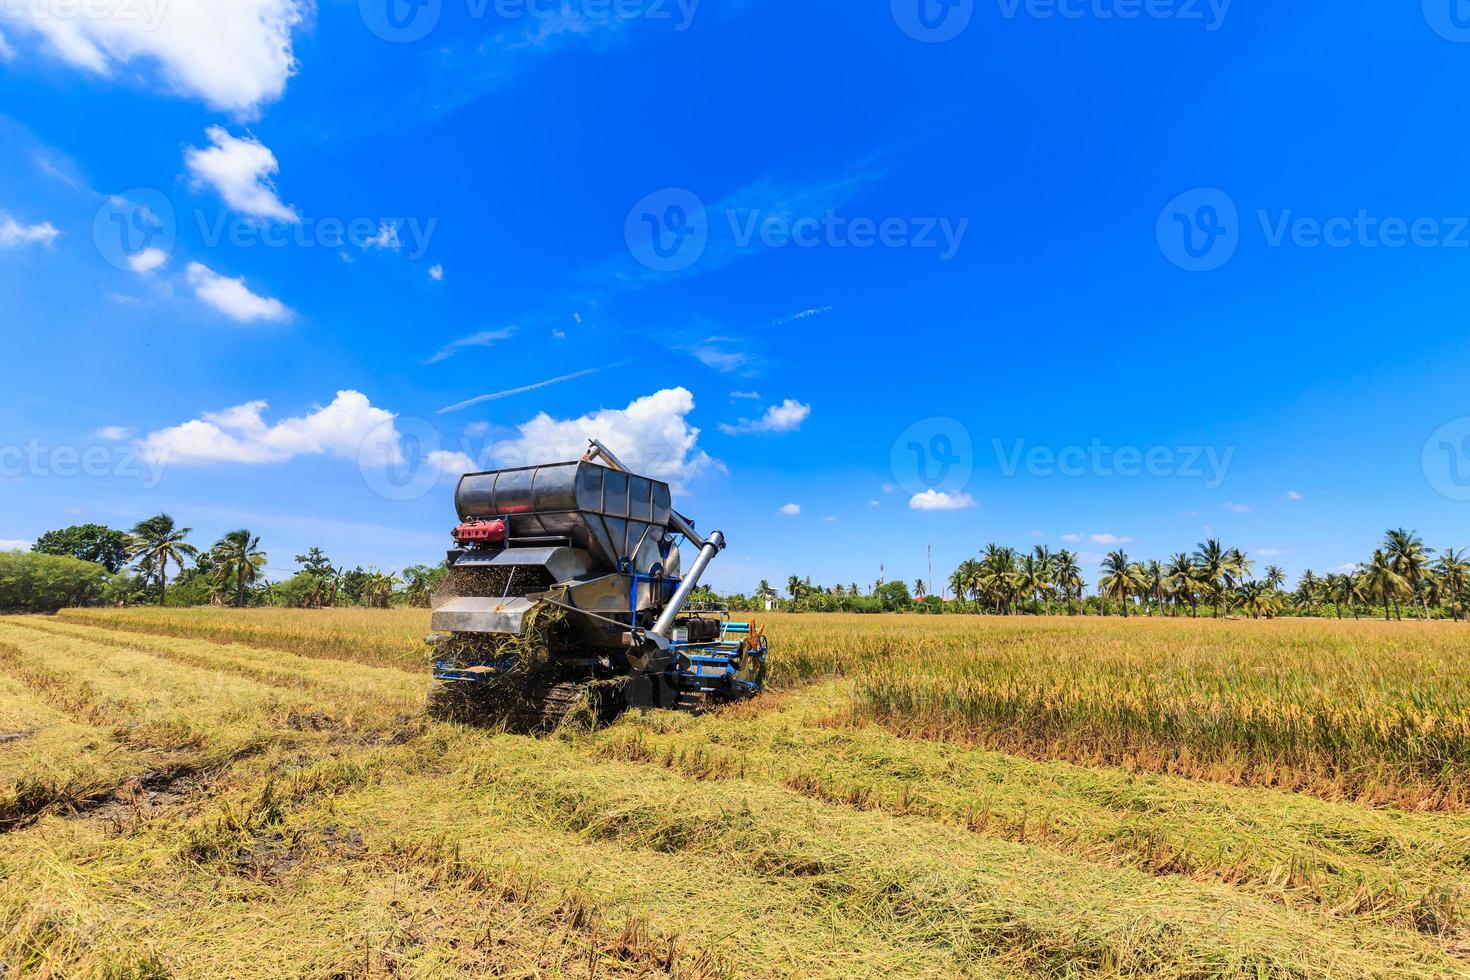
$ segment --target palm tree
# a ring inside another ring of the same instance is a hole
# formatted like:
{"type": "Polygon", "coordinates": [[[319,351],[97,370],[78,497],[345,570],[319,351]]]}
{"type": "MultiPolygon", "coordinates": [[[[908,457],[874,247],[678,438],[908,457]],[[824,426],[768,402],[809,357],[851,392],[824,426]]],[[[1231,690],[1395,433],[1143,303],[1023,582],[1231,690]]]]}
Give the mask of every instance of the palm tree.
{"type": "Polygon", "coordinates": [[[1426,549],[1421,538],[1412,532],[1400,528],[1386,532],[1383,548],[1394,571],[1404,580],[1408,593],[1420,600],[1424,619],[1429,619],[1429,606],[1425,588],[1429,564],[1429,556],[1433,554],[1433,549],[1426,549]]]}
{"type": "Polygon", "coordinates": [[[1187,602],[1191,607],[1193,617],[1197,618],[1200,593],[1207,587],[1198,568],[1188,554],[1176,553],[1169,561],[1165,574],[1170,596],[1178,606],[1187,602]]]}
{"type": "Polygon", "coordinates": [[[1362,573],[1362,587],[1365,594],[1382,602],[1386,621],[1392,619],[1391,608],[1396,609],[1398,599],[1408,591],[1408,581],[1394,567],[1393,559],[1382,549],[1377,549],[1362,573]]]}
{"type": "Polygon", "coordinates": [[[917,579],[914,584],[914,595],[916,599],[922,599],[927,597],[927,592],[924,581],[921,579],[917,579]]]}
{"type": "Polygon", "coordinates": [[[186,561],[198,556],[198,549],[186,540],[192,528],[176,528],[174,519],[169,514],[161,513],[136,524],[130,535],[130,557],[144,576],[156,576],[159,590],[159,605],[165,605],[168,566],[171,561],[182,571],[186,561]]]}
{"type": "Polygon", "coordinates": [[[1150,617],[1154,614],[1155,604],[1161,616],[1163,612],[1165,585],[1164,581],[1164,573],[1161,563],[1155,560],[1140,564],[1138,568],[1138,578],[1141,591],[1148,599],[1150,617]]]}
{"type": "Polygon", "coordinates": [[[1036,613],[1041,613],[1041,601],[1043,593],[1050,589],[1051,584],[1049,558],[1042,556],[1039,546],[1036,552],[1021,559],[1016,575],[1016,584],[1018,592],[1025,595],[1033,601],[1036,613]]]}
{"type": "Polygon", "coordinates": [[[1101,565],[1101,569],[1104,574],[1099,583],[1099,590],[1104,599],[1104,615],[1107,611],[1106,600],[1115,599],[1122,604],[1122,615],[1127,619],[1129,598],[1139,589],[1134,570],[1126,554],[1121,549],[1107,554],[1101,565]]]}
{"type": "Polygon", "coordinates": [[[1453,620],[1458,622],[1460,618],[1460,604],[1470,578],[1470,565],[1464,549],[1447,548],[1442,552],[1439,560],[1435,566],[1435,571],[1439,576],[1449,603],[1453,620]]]}
{"type": "Polygon", "coordinates": [[[1275,565],[1271,565],[1267,567],[1264,576],[1264,582],[1268,588],[1274,591],[1280,591],[1286,582],[1287,578],[1285,571],[1279,566],[1275,565]]]}
{"type": "Polygon", "coordinates": [[[1213,614],[1217,619],[1220,615],[1223,598],[1224,583],[1229,565],[1228,554],[1218,539],[1208,539],[1197,546],[1194,561],[1200,581],[1213,601],[1213,614]]]}
{"type": "Polygon", "coordinates": [[[260,538],[243,529],[230,532],[217,542],[210,552],[217,567],[219,581],[232,585],[235,592],[235,606],[244,608],[247,586],[255,582],[268,557],[259,550],[260,538]]]}
{"type": "MultiPolygon", "coordinates": [[[[1299,605],[1309,613],[1313,611],[1321,599],[1325,588],[1330,590],[1331,582],[1331,575],[1326,581],[1319,579],[1312,570],[1308,569],[1301,575],[1295,596],[1299,605]]],[[[1338,618],[1341,618],[1339,609],[1338,618]]]]}
{"type": "Polygon", "coordinates": [[[1064,599],[1070,601],[1075,596],[1079,613],[1086,584],[1076,555],[1067,550],[1061,550],[1053,558],[1053,572],[1056,585],[1061,589],[1064,599]]]}
{"type": "Polygon", "coordinates": [[[799,576],[795,575],[789,576],[786,588],[792,599],[793,605],[801,598],[805,588],[804,584],[799,576]]]}

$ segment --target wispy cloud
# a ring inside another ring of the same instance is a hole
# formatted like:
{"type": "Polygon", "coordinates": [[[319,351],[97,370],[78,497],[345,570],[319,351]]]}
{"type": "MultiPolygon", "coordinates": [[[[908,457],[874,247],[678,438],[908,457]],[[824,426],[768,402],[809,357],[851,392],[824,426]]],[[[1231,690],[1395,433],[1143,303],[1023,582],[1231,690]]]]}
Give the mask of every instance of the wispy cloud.
{"type": "Polygon", "coordinates": [[[793,502],[783,505],[779,510],[780,514],[786,516],[799,516],[803,510],[799,504],[793,502]]]}
{"type": "Polygon", "coordinates": [[[1089,540],[1096,544],[1108,546],[1127,544],[1132,543],[1134,539],[1127,536],[1121,536],[1109,533],[1097,533],[1089,535],[1089,540]]]}
{"type": "Polygon", "coordinates": [[[1251,512],[1252,508],[1248,505],[1241,503],[1231,501],[1227,501],[1223,506],[1226,510],[1238,515],[1242,515],[1251,512]]]}
{"type": "Polygon", "coordinates": [[[830,305],[818,308],[810,308],[791,315],[774,320],[770,325],[774,326],[782,326],[821,315],[834,310],[833,306],[830,305]]]}
{"type": "Polygon", "coordinates": [[[509,339],[514,335],[516,327],[509,327],[500,329],[482,331],[456,339],[447,344],[425,362],[427,364],[436,364],[448,359],[468,348],[488,347],[498,342],[509,339]]]}
{"type": "Polygon", "coordinates": [[[440,409],[437,414],[446,414],[462,410],[485,402],[497,400],[541,389],[569,381],[586,377],[627,365],[628,361],[615,364],[574,372],[527,385],[478,396],[440,409]]]}

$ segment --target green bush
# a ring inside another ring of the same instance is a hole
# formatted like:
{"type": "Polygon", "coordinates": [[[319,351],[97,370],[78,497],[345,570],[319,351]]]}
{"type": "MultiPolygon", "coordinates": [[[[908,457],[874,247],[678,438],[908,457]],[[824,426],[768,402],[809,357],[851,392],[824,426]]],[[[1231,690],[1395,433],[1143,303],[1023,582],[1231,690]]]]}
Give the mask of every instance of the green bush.
{"type": "Polygon", "coordinates": [[[92,604],[101,597],[109,576],[108,570],[101,565],[73,558],[29,553],[0,553],[0,610],[32,612],[54,612],[60,608],[92,604]]]}

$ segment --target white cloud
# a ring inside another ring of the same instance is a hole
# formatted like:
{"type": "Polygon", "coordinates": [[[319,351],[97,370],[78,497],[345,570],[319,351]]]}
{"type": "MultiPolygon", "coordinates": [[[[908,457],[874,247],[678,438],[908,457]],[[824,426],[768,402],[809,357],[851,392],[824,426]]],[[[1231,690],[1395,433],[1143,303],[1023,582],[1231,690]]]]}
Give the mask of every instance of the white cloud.
{"type": "Polygon", "coordinates": [[[759,392],[751,391],[732,391],[729,397],[733,400],[760,400],[761,396],[759,392]]]}
{"type": "Polygon", "coordinates": [[[477,472],[481,469],[470,456],[462,452],[437,450],[429,452],[425,458],[429,466],[446,475],[458,476],[468,473],[477,472]]]}
{"type": "Polygon", "coordinates": [[[880,501],[874,499],[870,499],[868,503],[870,507],[877,507],[881,506],[880,501]]]}
{"type": "Polygon", "coordinates": [[[1244,504],[1233,502],[1227,502],[1222,506],[1227,510],[1236,514],[1245,514],[1251,512],[1251,507],[1244,504]]]}
{"type": "Polygon", "coordinates": [[[398,232],[398,226],[395,222],[383,221],[380,225],[378,234],[359,243],[360,247],[364,249],[372,247],[394,251],[398,251],[402,247],[398,232]]]}
{"type": "Polygon", "coordinates": [[[1101,533],[1099,534],[1092,534],[1088,537],[1093,543],[1101,545],[1116,545],[1132,543],[1133,539],[1131,537],[1115,535],[1110,533],[1101,533]]]}
{"type": "Polygon", "coordinates": [[[793,399],[786,399],[781,405],[769,407],[761,418],[756,420],[741,419],[737,424],[720,424],[720,431],[728,435],[738,435],[758,433],[782,433],[796,431],[811,414],[811,406],[799,402],[793,399]]]}
{"type": "Polygon", "coordinates": [[[0,552],[29,552],[32,548],[32,542],[18,539],[0,539],[0,552]]]}
{"type": "Polygon", "coordinates": [[[259,296],[247,287],[243,278],[230,278],[222,276],[197,261],[187,267],[187,279],[199,299],[234,320],[244,322],[259,320],[283,321],[292,318],[292,311],[278,300],[259,296]]]}
{"type": "Polygon", "coordinates": [[[780,514],[786,516],[799,516],[802,512],[799,504],[793,502],[783,505],[779,510],[780,514]]]}
{"type": "Polygon", "coordinates": [[[0,62],[7,62],[13,59],[14,55],[14,50],[9,44],[3,33],[0,33],[0,62]]]}
{"type": "Polygon", "coordinates": [[[1039,530],[1034,530],[1029,532],[1029,536],[1033,538],[1043,538],[1045,535],[1039,530]]]}
{"type": "Polygon", "coordinates": [[[882,493],[889,494],[897,492],[899,488],[894,484],[890,483],[886,483],[881,486],[882,493]]]}
{"type": "Polygon", "coordinates": [[[367,396],[352,390],[344,390],[329,405],[269,425],[263,417],[268,405],[266,401],[253,401],[217,412],[203,413],[201,418],[151,433],[137,443],[143,456],[152,462],[200,465],[214,463],[281,464],[299,456],[330,456],[368,464],[394,464],[404,459],[392,412],[373,406],[367,396]]]}
{"type": "Polygon", "coordinates": [[[141,275],[147,275],[160,268],[168,262],[168,254],[158,247],[148,247],[128,257],[128,265],[132,271],[141,275]]]}
{"type": "Polygon", "coordinates": [[[313,16],[311,0],[145,0],[127,3],[79,4],[72,0],[30,0],[0,6],[0,16],[47,41],[51,54],[85,71],[107,76],[134,60],[153,63],[168,88],[200,99],[213,108],[241,115],[253,115],[262,104],[279,98],[296,67],[292,49],[292,33],[313,16]]]}
{"type": "Polygon", "coordinates": [[[474,347],[488,347],[499,341],[507,340],[514,335],[515,327],[482,331],[452,341],[444,346],[425,363],[432,364],[439,363],[452,357],[464,349],[474,347]]]}
{"type": "Polygon", "coordinates": [[[135,430],[131,428],[119,426],[105,426],[96,430],[95,434],[97,438],[110,441],[120,441],[132,438],[135,434],[135,430]]]}
{"type": "Polygon", "coordinates": [[[1299,492],[1295,490],[1289,490],[1285,496],[1286,501],[1299,502],[1304,500],[1304,496],[1299,492]]]}
{"type": "Polygon", "coordinates": [[[728,338],[711,338],[688,349],[688,353],[710,368],[722,373],[732,373],[740,370],[748,364],[750,359],[748,353],[726,350],[716,345],[728,338]]]}
{"type": "Polygon", "coordinates": [[[443,281],[444,277],[444,268],[442,264],[435,264],[429,268],[428,273],[429,277],[435,281],[443,281]]]}
{"type": "Polygon", "coordinates": [[[1274,548],[1260,548],[1253,551],[1254,555],[1267,558],[1284,556],[1289,553],[1286,549],[1274,548]]]}
{"type": "Polygon", "coordinates": [[[1071,533],[1061,535],[1060,538],[1063,542],[1074,543],[1080,543],[1083,539],[1083,535],[1079,533],[1071,533]]]}
{"type": "Polygon", "coordinates": [[[280,201],[273,179],[280,167],[272,151],[253,137],[236,138],[219,126],[212,126],[205,131],[213,146],[203,149],[191,146],[185,152],[185,162],[196,188],[206,185],[212,186],[228,206],[235,211],[252,217],[296,224],[301,220],[296,211],[280,201]]]}
{"type": "Polygon", "coordinates": [[[971,495],[963,493],[952,494],[931,489],[915,495],[910,499],[909,506],[912,510],[929,511],[947,511],[967,509],[977,506],[977,502],[971,495]]]}
{"type": "Polygon", "coordinates": [[[835,523],[839,521],[838,517],[834,516],[827,516],[822,519],[824,523],[835,523]]]}
{"type": "Polygon", "coordinates": [[[0,212],[0,248],[12,248],[27,244],[41,244],[50,246],[60,233],[50,222],[30,225],[21,225],[8,213],[0,212]]]}
{"type": "Polygon", "coordinates": [[[679,492],[704,471],[720,465],[696,445],[701,430],[689,424],[688,417],[695,407],[693,395],[682,387],[662,390],[637,399],[622,409],[603,409],[575,419],[557,420],[544,412],[517,427],[518,437],[494,443],[490,453],[500,466],[514,466],[558,462],[580,458],[586,451],[591,439],[599,439],[635,473],[670,482],[679,492]]]}
{"type": "Polygon", "coordinates": [[[1337,566],[1333,571],[1343,574],[1356,574],[1363,566],[1359,563],[1348,563],[1337,566]]]}

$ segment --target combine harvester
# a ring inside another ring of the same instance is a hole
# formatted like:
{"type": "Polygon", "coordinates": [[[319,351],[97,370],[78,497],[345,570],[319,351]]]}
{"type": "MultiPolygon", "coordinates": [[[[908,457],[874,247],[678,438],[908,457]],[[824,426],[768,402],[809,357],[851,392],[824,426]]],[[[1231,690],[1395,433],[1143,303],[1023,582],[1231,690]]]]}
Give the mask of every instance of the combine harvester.
{"type": "Polygon", "coordinates": [[[465,475],[455,491],[459,519],[444,585],[433,599],[434,679],[427,704],[432,715],[449,720],[501,722],[519,730],[552,730],[569,721],[593,725],[610,721],[629,707],[659,707],[698,711],[712,704],[748,699],[762,691],[768,647],[764,633],[747,623],[730,622],[726,612],[689,603],[709,563],[727,546],[720,530],[702,537],[691,522],[672,509],[669,485],[633,474],[603,445],[595,439],[580,461],[465,475]],[[700,550],[687,574],[680,576],[680,536],[700,550]]]}

